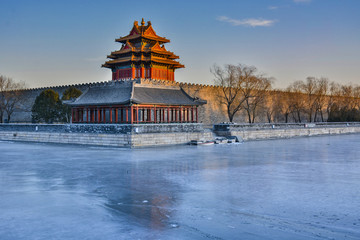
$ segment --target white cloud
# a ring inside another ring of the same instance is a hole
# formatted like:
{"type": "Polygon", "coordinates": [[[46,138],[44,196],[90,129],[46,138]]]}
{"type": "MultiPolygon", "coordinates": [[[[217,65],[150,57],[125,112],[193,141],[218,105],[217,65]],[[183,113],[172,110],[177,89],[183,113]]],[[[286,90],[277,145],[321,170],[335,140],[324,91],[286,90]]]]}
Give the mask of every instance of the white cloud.
{"type": "Polygon", "coordinates": [[[239,19],[233,19],[225,16],[221,16],[216,19],[219,21],[225,22],[229,23],[234,26],[244,26],[257,27],[261,26],[262,27],[268,27],[273,25],[276,21],[274,20],[267,20],[259,18],[260,19],[252,19],[254,18],[238,20],[239,19]]]}
{"type": "Polygon", "coordinates": [[[279,8],[278,6],[269,6],[268,9],[271,10],[275,10],[279,8]]]}

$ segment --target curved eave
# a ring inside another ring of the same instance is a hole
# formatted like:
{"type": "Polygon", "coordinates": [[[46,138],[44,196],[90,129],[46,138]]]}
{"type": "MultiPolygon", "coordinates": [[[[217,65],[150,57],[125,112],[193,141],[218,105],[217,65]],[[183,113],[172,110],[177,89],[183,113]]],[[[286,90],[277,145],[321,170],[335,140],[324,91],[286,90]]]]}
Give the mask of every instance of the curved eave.
{"type": "Polygon", "coordinates": [[[123,50],[119,50],[111,52],[111,54],[106,57],[114,59],[123,54],[131,52],[136,53],[152,53],[152,52],[165,55],[169,57],[167,58],[174,59],[179,59],[179,56],[175,55],[173,52],[169,51],[160,50],[142,49],[127,49],[123,50]]]}
{"type": "Polygon", "coordinates": [[[127,42],[125,41],[141,38],[157,41],[160,43],[166,43],[170,42],[170,40],[162,37],[156,36],[143,35],[138,34],[136,35],[130,35],[116,39],[115,40],[116,42],[125,43],[127,42]]]}
{"type": "Polygon", "coordinates": [[[199,106],[205,104],[207,103],[205,102],[206,103],[195,102],[192,104],[178,104],[176,103],[172,104],[168,104],[153,102],[141,102],[134,99],[130,101],[132,102],[130,103],[135,104],[149,105],[153,105],[168,106],[199,106]]]}
{"type": "Polygon", "coordinates": [[[185,66],[176,61],[169,59],[162,59],[150,57],[127,57],[127,58],[111,60],[108,61],[103,64],[102,67],[106,67],[111,68],[112,65],[115,65],[120,63],[131,62],[153,62],[165,64],[170,65],[172,65],[173,68],[184,68],[185,66]]]}

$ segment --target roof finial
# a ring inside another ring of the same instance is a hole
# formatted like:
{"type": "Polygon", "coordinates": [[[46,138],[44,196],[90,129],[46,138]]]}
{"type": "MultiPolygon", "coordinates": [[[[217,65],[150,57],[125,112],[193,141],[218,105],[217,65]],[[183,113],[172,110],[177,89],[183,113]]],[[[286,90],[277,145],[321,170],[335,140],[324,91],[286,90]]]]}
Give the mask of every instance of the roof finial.
{"type": "Polygon", "coordinates": [[[144,18],[142,18],[141,24],[143,27],[145,23],[144,18]]]}

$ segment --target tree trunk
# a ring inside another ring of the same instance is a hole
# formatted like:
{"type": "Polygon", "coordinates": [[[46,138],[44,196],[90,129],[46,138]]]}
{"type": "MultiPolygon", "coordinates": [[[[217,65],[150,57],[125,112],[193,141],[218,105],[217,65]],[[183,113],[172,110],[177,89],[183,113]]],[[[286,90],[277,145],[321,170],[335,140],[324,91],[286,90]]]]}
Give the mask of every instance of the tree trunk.
{"type": "Polygon", "coordinates": [[[324,122],[323,114],[322,111],[320,111],[321,121],[324,122]]]}
{"type": "Polygon", "coordinates": [[[250,114],[249,110],[247,110],[248,118],[249,123],[252,123],[251,116],[251,112],[250,114]]]}
{"type": "Polygon", "coordinates": [[[229,112],[228,113],[228,117],[230,122],[231,122],[232,124],[233,120],[234,115],[229,112]]]}
{"type": "Polygon", "coordinates": [[[272,114],[268,113],[267,114],[268,123],[271,123],[271,115],[272,114]]]}
{"type": "Polygon", "coordinates": [[[297,111],[298,122],[301,123],[301,116],[300,111],[297,111]]]}
{"type": "Polygon", "coordinates": [[[227,105],[227,111],[229,120],[232,124],[233,120],[233,114],[231,114],[230,107],[231,106],[227,105]]]}

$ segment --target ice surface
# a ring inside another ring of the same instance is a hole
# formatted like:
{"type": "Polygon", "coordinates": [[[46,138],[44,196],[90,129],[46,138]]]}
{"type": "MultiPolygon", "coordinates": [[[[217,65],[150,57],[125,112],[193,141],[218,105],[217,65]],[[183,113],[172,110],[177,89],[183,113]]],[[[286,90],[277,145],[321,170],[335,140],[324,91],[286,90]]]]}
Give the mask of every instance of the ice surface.
{"type": "Polygon", "coordinates": [[[0,142],[0,239],[209,239],[360,239],[360,135],[319,137],[252,142],[237,145],[183,146],[129,150],[125,149],[6,142],[0,142]]]}

